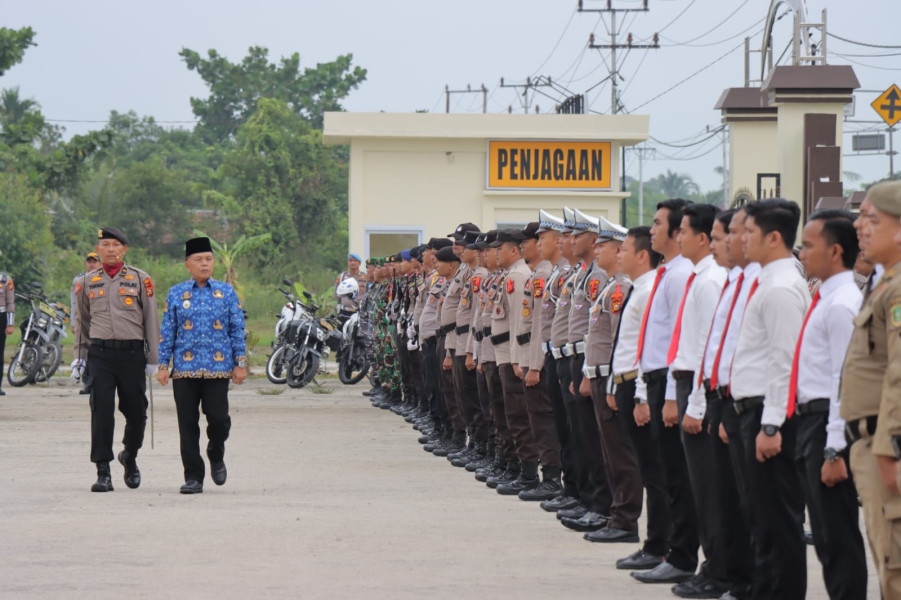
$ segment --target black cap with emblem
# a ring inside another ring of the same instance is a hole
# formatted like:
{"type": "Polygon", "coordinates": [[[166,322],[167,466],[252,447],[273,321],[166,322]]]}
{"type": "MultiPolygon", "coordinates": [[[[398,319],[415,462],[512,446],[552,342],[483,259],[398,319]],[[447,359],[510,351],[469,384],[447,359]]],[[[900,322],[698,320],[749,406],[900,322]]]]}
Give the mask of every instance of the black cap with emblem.
{"type": "Polygon", "coordinates": [[[493,243],[489,244],[489,247],[496,248],[500,247],[503,243],[511,243],[518,244],[526,238],[522,231],[517,229],[501,229],[503,230],[498,230],[496,239],[493,243]]]}
{"type": "Polygon", "coordinates": [[[208,237],[199,237],[188,240],[185,245],[185,257],[186,259],[192,255],[200,253],[213,253],[210,240],[208,237]]]}
{"type": "Polygon", "coordinates": [[[114,227],[103,227],[98,232],[98,240],[109,239],[113,239],[117,240],[125,246],[129,245],[127,236],[120,230],[114,227]]]}
{"type": "Polygon", "coordinates": [[[438,261],[443,262],[460,262],[460,258],[455,254],[452,247],[448,246],[440,249],[436,252],[435,257],[438,261]]]}
{"type": "Polygon", "coordinates": [[[464,223],[459,225],[453,233],[447,235],[447,237],[453,238],[455,241],[455,243],[462,244],[463,242],[464,235],[468,232],[472,231],[476,232],[480,232],[479,227],[472,223],[464,223]]]}
{"type": "Polygon", "coordinates": [[[453,245],[453,241],[446,238],[436,238],[432,237],[427,244],[427,248],[434,250],[438,250],[442,248],[451,246],[453,245]]]}

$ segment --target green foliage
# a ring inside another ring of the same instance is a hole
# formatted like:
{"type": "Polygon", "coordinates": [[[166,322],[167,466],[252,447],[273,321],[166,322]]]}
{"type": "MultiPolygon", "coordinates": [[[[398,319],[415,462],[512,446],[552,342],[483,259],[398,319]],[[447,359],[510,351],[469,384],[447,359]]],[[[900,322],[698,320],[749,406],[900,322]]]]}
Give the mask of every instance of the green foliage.
{"type": "Polygon", "coordinates": [[[184,47],[179,54],[189,69],[198,73],[210,89],[209,99],[191,98],[192,110],[200,121],[196,129],[206,142],[220,142],[236,135],[238,128],[256,112],[260,98],[273,98],[283,101],[290,111],[308,121],[316,128],[321,128],[325,111],[341,110],[340,101],[365,80],[367,71],[359,67],[351,68],[352,54],[342,55],[332,62],[317,64],[315,68],[300,69],[300,56],[297,52],[286,58],[282,57],[277,65],[269,62],[267,48],[256,46],[249,48],[247,56],[239,63],[232,63],[213,49],[209,50],[205,59],[197,52],[184,47]]]}
{"type": "Polygon", "coordinates": [[[31,46],[38,45],[33,41],[35,34],[31,27],[25,27],[18,30],[14,30],[3,27],[0,30],[0,77],[10,68],[23,60],[26,49],[31,46]]]}
{"type": "Polygon", "coordinates": [[[52,246],[52,239],[50,233],[50,217],[47,212],[45,204],[41,201],[40,192],[29,184],[25,177],[17,174],[0,172],[0,213],[3,217],[0,221],[0,238],[3,252],[0,262],[1,268],[15,279],[23,281],[41,281],[49,250],[52,246]]]}

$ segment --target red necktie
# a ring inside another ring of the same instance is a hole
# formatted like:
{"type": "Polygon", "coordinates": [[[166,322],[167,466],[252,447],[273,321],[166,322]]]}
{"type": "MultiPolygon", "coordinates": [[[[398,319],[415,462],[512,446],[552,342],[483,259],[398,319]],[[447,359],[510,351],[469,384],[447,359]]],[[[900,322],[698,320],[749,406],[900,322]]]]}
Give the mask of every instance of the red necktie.
{"type": "Polygon", "coordinates": [[[814,296],[803,322],[795,349],[790,380],[787,409],[787,418],[791,418],[795,412],[800,354],[803,339],[803,335],[810,317],[820,298],[819,289],[814,296]]]}
{"type": "MultiPolygon", "coordinates": [[[[759,277],[754,280],[750,289],[746,304],[744,308],[743,315],[746,313],[751,300],[758,287],[759,283],[759,277]]],[[[734,354],[733,357],[733,362],[730,366],[730,376],[729,393],[731,396],[731,372],[734,365],[734,354]]]]}
{"type": "Polygon", "coordinates": [[[676,322],[667,357],[667,365],[671,364],[676,357],[680,338],[683,313],[687,297],[691,286],[696,275],[693,271],[687,281],[685,291],[678,310],[676,322]]]}
{"type": "Polygon", "coordinates": [[[666,269],[665,265],[658,267],[656,277],[642,319],[637,349],[636,365],[639,363],[643,350],[647,323],[652,303],[660,281],[666,269]]]}
{"type": "MultiPolygon", "coordinates": [[[[702,359],[699,371],[698,385],[700,386],[703,384],[704,374],[704,366],[706,359],[706,353],[713,330],[713,323],[711,323],[704,349],[702,355],[702,359]]],[[[718,309],[726,292],[729,288],[731,282],[727,279],[725,282],[716,306],[718,311],[718,309]]]]}
{"type": "Polygon", "coordinates": [[[726,336],[728,332],[732,317],[741,289],[743,283],[744,273],[741,273],[736,281],[736,287],[726,320],[723,332],[717,352],[714,361],[710,378],[710,385],[711,389],[716,389],[718,381],[718,373],[726,336]]]}

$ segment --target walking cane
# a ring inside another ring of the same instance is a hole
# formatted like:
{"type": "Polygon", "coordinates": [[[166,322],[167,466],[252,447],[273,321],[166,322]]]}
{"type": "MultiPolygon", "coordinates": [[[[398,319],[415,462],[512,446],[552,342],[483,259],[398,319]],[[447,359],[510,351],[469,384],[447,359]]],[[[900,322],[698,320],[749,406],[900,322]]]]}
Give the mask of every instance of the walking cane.
{"type": "Polygon", "coordinates": [[[155,446],[154,441],[154,412],[153,391],[152,376],[148,375],[149,392],[151,423],[151,447],[153,450],[155,446]]]}

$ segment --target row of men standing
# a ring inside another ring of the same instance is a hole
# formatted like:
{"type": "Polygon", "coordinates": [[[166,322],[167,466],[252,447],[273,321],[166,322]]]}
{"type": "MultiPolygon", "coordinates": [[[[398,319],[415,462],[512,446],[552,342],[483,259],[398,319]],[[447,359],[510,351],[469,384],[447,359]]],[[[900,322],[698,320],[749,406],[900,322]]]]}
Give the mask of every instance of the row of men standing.
{"type": "Polygon", "coordinates": [[[373,390],[376,405],[402,414],[421,431],[425,449],[473,472],[499,493],[537,502],[591,542],[637,542],[643,486],[647,496],[647,531],[642,547],[616,564],[642,583],[674,583],[673,594],[694,598],[803,598],[807,591],[803,525],[805,503],[830,598],[865,598],[867,567],[858,521],[858,492],[848,470],[849,443],[860,495],[885,598],[898,597],[892,583],[893,512],[881,510],[897,490],[878,456],[895,461],[891,440],[897,424],[878,415],[893,398],[872,401],[890,373],[885,327],[901,326],[901,294],[893,298],[895,268],[887,269],[875,290],[863,279],[868,301],[861,312],[862,295],[853,268],[868,268],[859,258],[859,241],[869,265],[898,263],[897,245],[871,225],[871,212],[880,211],[897,226],[901,200],[898,183],[874,186],[858,220],[841,211],[816,212],[803,229],[801,265],[792,253],[801,214],[796,204],[780,200],[762,201],[732,212],[672,199],[659,205],[652,227],[625,228],[566,208],[563,220],[544,211],[523,230],[480,231],[467,222],[450,235],[390,258],[370,260],[370,297],[385,307],[378,318],[391,330],[374,340],[396,358],[387,372],[399,371],[385,391],[373,390]],[[881,302],[882,321],[874,321],[872,302],[881,302]],[[852,334],[864,339],[855,355],[852,334]],[[820,284],[814,296],[806,277],[820,284]],[[853,458],[874,446],[865,460],[853,458]]]}

